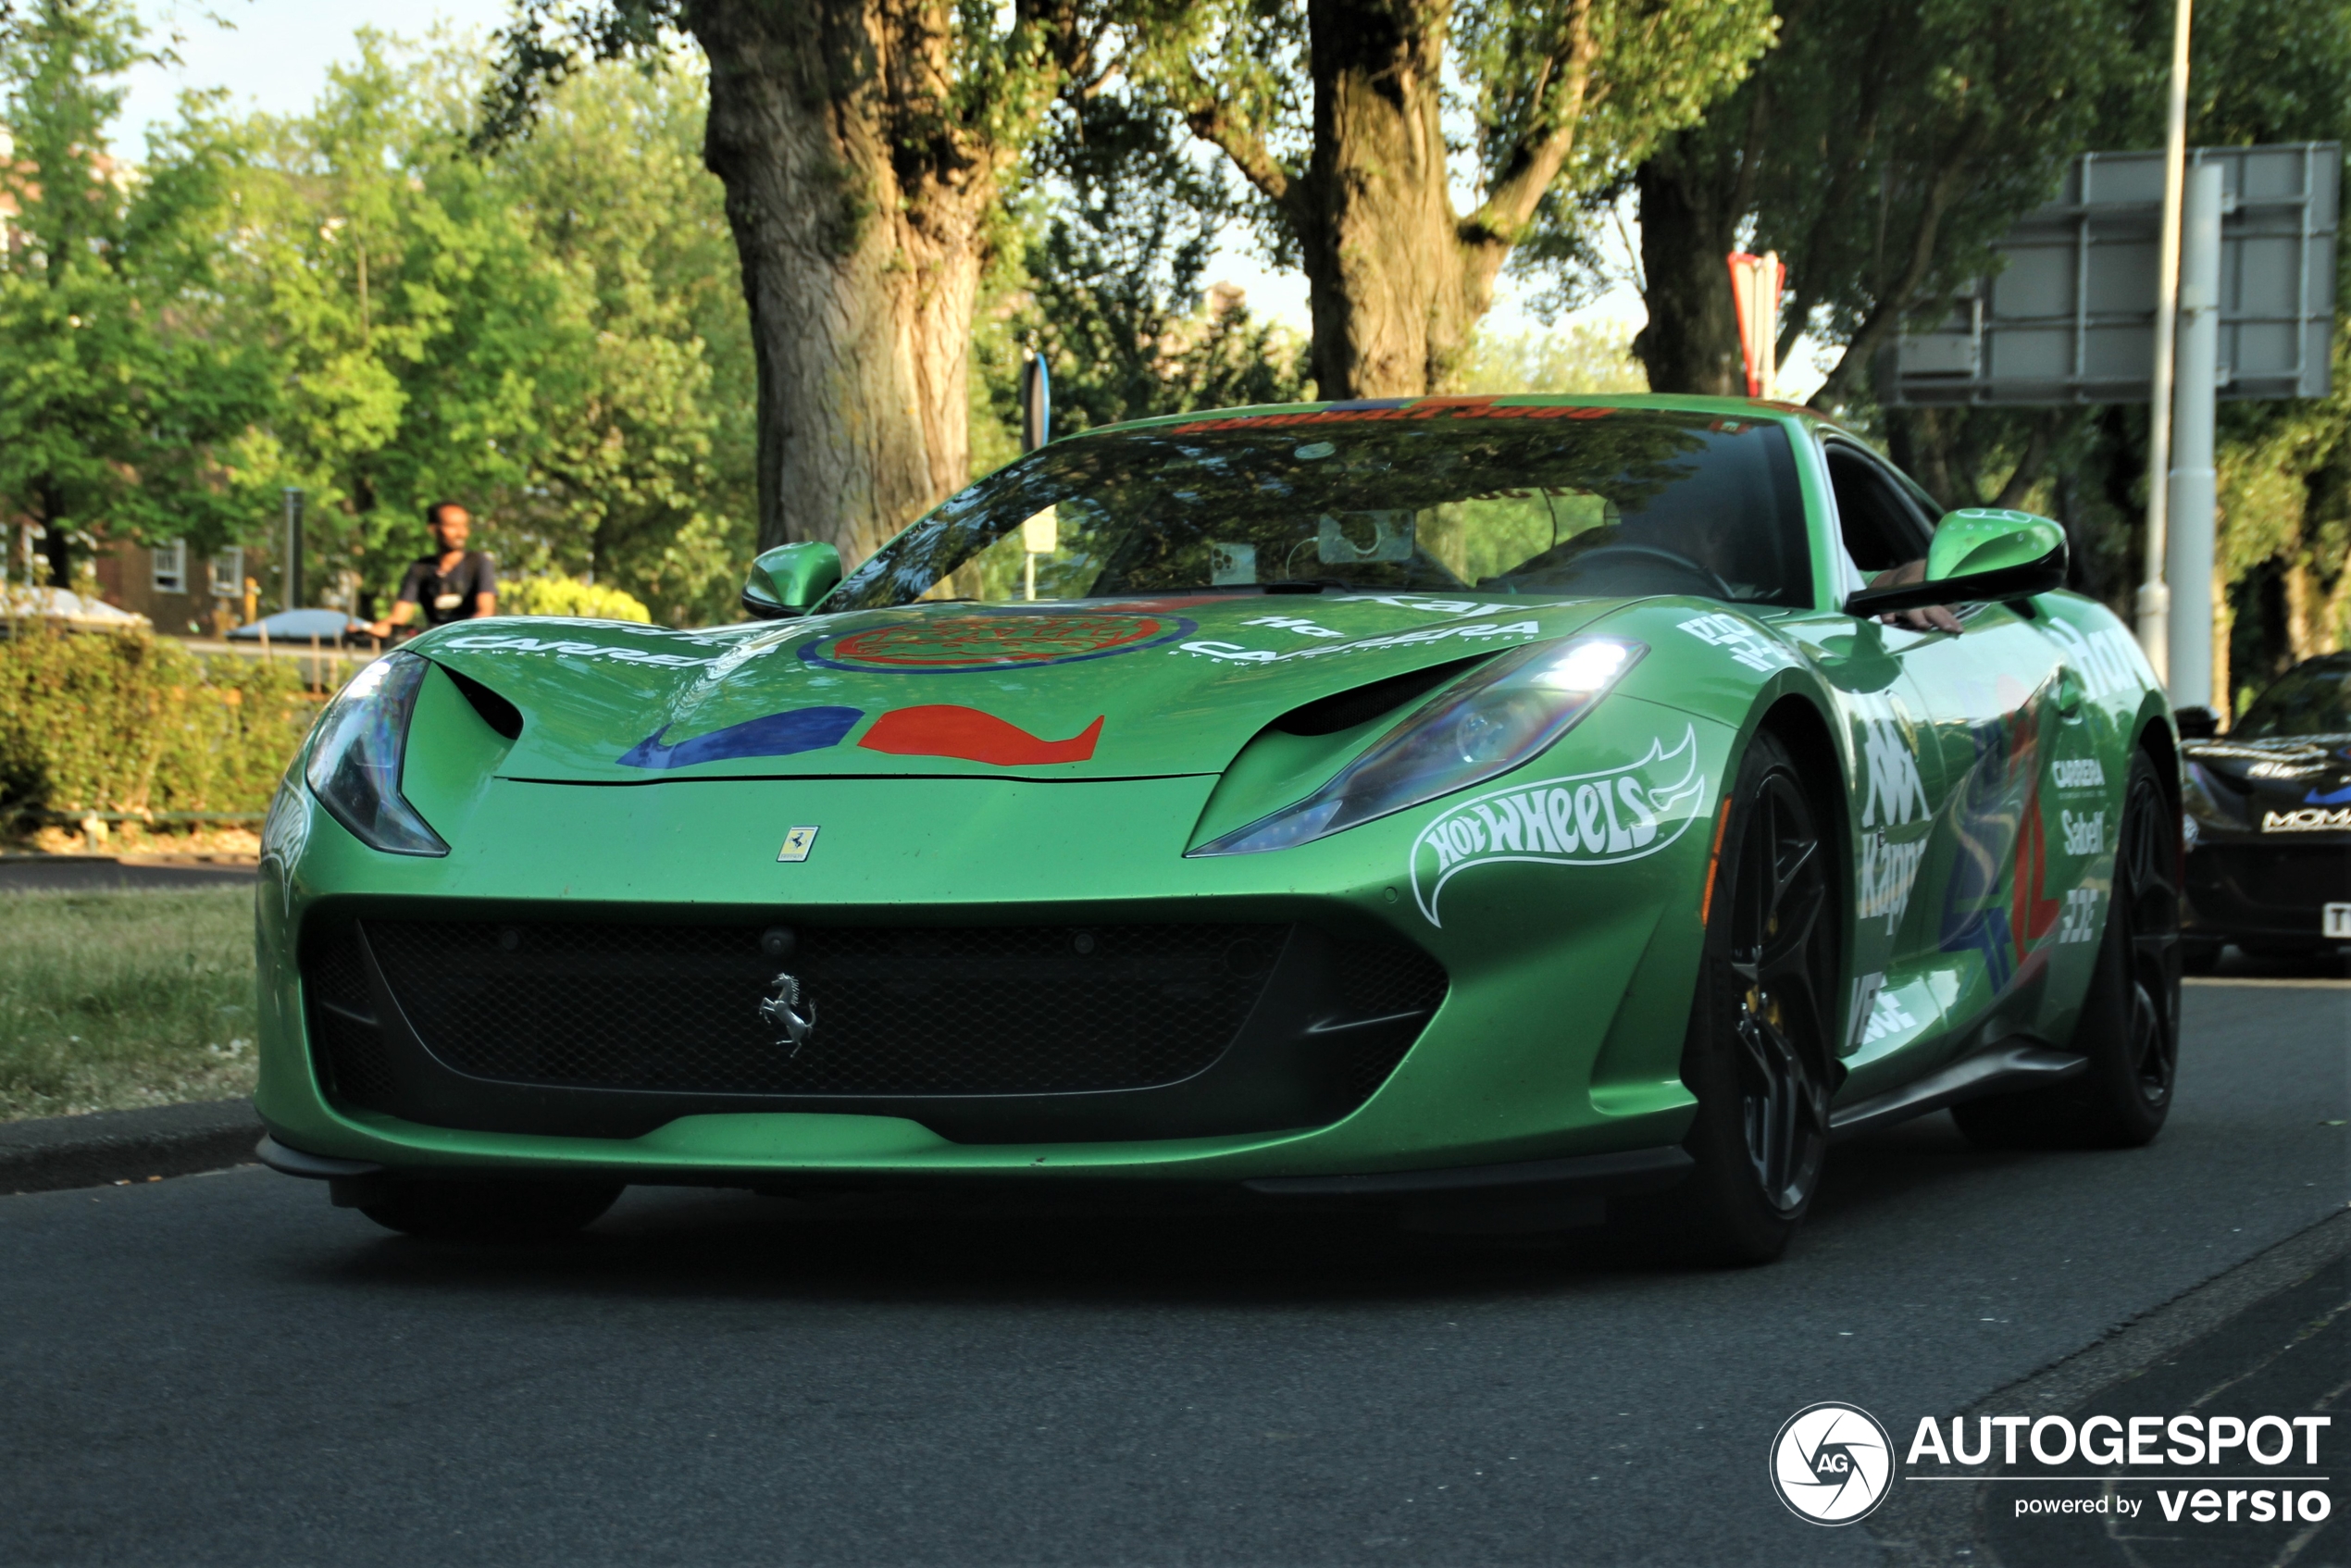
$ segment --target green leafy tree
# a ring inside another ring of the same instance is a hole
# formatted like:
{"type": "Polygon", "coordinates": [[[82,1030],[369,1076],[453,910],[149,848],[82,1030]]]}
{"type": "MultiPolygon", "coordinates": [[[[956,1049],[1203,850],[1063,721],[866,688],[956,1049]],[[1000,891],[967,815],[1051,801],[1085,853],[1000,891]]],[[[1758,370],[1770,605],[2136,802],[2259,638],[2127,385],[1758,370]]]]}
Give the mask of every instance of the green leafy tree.
{"type": "Polygon", "coordinates": [[[120,72],[155,56],[131,10],[115,0],[41,0],[0,31],[0,115],[12,144],[0,168],[0,192],[13,210],[0,251],[0,509],[43,526],[51,578],[70,581],[74,543],[102,532],[153,540],[189,536],[206,547],[228,537],[272,476],[255,429],[269,409],[274,386],[265,348],[218,329],[233,152],[199,101],[135,169],[110,156],[107,133],[121,106],[120,72]]]}
{"type": "Polygon", "coordinates": [[[1163,6],[1144,25],[1137,69],[1261,194],[1276,250],[1298,257],[1309,280],[1313,318],[1313,374],[1325,397],[1417,394],[1455,385],[1473,330],[1491,305],[1496,280],[1517,246],[1579,193],[1598,187],[1735,87],[1773,35],[1767,0],[1212,0],[1163,6]],[[1452,199],[1457,183],[1475,192],[1466,213],[1452,199]]]}
{"type": "Polygon", "coordinates": [[[1046,204],[1024,250],[1026,290],[1000,333],[1004,345],[991,356],[993,416],[1017,430],[1018,357],[1006,350],[1014,340],[1044,355],[1051,376],[1054,429],[1065,431],[1190,409],[1295,400],[1305,393],[1303,344],[1279,326],[1256,320],[1235,291],[1204,291],[1201,279],[1220,235],[1236,219],[1238,205],[1218,168],[1200,168],[1171,118],[1131,97],[1105,95],[1063,107],[1052,133],[1039,143],[1032,175],[1046,204]]]}

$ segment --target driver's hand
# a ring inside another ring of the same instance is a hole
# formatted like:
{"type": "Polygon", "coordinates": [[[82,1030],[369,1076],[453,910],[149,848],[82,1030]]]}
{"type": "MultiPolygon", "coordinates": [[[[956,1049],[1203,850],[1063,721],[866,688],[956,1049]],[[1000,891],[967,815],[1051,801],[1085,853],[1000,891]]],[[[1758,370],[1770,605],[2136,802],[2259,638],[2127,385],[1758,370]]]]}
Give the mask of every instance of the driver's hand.
{"type": "MultiPolygon", "coordinates": [[[[1884,624],[1922,631],[1935,630],[1957,635],[1963,631],[1962,623],[1949,607],[1937,604],[1882,615],[1877,618],[1884,624]]],[[[1924,581],[1925,561],[1922,558],[1912,560],[1879,574],[1871,579],[1868,586],[1872,589],[1905,586],[1924,581]]]]}

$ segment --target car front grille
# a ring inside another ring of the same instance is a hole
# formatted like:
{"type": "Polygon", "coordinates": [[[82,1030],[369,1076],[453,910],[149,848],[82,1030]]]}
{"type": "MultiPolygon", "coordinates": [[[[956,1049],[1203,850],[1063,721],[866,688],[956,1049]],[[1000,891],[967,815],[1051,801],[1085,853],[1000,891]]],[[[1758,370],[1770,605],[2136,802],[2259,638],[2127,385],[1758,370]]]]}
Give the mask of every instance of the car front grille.
{"type": "Polygon", "coordinates": [[[767,955],[777,927],[454,921],[367,918],[323,921],[304,944],[313,1041],[332,1096],[342,1103],[443,1124],[559,1130],[574,1124],[551,1109],[521,1127],[510,1109],[463,1121],[466,1081],[569,1103],[582,1094],[628,1101],[622,1122],[639,1127],[724,1101],[751,1108],[838,1102],[864,1111],[1043,1103],[1016,1097],[1108,1096],[1133,1127],[1149,1101],[1118,1091],[1187,1092],[1247,1034],[1252,1012],[1287,1018],[1275,1052],[1310,1043],[1313,1089],[1293,1070],[1270,1065],[1283,1110],[1217,1097],[1214,1110],[1181,1112],[1190,1128],[1227,1122],[1249,1127],[1334,1119],[1364,1101],[1392,1073],[1448,990],[1445,970],[1415,947],[1271,925],[896,927],[796,926],[787,957],[767,955]],[[796,1050],[760,1013],[781,973],[795,976],[815,1027],[796,1050]],[[420,1100],[416,1068],[397,1065],[409,1030],[460,1097],[420,1100]],[[1288,976],[1279,1003],[1265,998],[1276,971],[1288,976]],[[377,976],[398,1017],[383,1018],[377,976]]]}

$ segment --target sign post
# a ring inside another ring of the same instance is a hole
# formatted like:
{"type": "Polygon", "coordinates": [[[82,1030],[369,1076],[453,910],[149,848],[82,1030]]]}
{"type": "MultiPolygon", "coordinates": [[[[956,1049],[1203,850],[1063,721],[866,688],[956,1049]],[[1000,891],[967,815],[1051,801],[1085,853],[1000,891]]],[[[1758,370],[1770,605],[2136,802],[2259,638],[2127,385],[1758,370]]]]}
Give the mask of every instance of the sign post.
{"type": "Polygon", "coordinates": [[[305,491],[295,487],[285,487],[282,492],[286,545],[281,579],[285,609],[299,608],[302,601],[302,558],[305,491]]]}
{"type": "Polygon", "coordinates": [[[2169,662],[2158,663],[2175,707],[2211,707],[2216,483],[2215,455],[2222,197],[2221,168],[2214,164],[2200,164],[2189,173],[2184,199],[2178,296],[2179,314],[2172,405],[2167,527],[2162,555],[2162,582],[2171,591],[2162,628],[2169,662]]]}
{"type": "Polygon", "coordinates": [[[1779,303],[1786,271],[1774,252],[1759,256],[1735,252],[1727,256],[1749,397],[1775,400],[1779,303]]]}

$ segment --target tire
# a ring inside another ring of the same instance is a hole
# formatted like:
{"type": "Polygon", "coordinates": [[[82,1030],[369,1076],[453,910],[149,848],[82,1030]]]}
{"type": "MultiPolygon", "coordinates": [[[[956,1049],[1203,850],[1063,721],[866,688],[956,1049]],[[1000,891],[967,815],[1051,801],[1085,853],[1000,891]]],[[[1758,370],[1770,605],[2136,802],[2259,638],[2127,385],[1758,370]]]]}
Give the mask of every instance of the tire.
{"type": "Polygon", "coordinates": [[[1716,1264],[1750,1265],[1773,1261],[1783,1253],[1817,1190],[1827,1148],[1829,1106],[1837,1074],[1833,1046],[1841,923],[1837,875],[1810,790],[1783,741],[1767,730],[1750,743],[1733,785],[1705,931],[1701,966],[1684,1052],[1682,1076],[1699,1104],[1684,1145],[1697,1166],[1673,1201],[1693,1255],[1716,1264]]]}
{"type": "Polygon", "coordinates": [[[2182,956],[2179,929],[2181,851],[2176,820],[2151,758],[2135,753],[2128,773],[2107,924],[2084,1005],[2071,1045],[2089,1060],[2083,1074],[2044,1089],[1964,1102],[1952,1110],[1962,1133],[1978,1145],[2005,1148],[2106,1148],[2144,1146],[2159,1133],[2171,1105],[2177,1062],[2182,956]]]}
{"type": "Polygon", "coordinates": [[[415,1180],[399,1182],[376,1201],[360,1205],[362,1213],[387,1228],[421,1238],[442,1240],[516,1242],[554,1239],[575,1234],[607,1212],[624,1190],[621,1184],[516,1181],[415,1180]]]}
{"type": "Polygon", "coordinates": [[[2217,971],[2225,943],[2216,940],[2195,940],[2183,939],[2180,948],[2180,961],[2183,973],[2200,976],[2212,974],[2217,971]]]}

